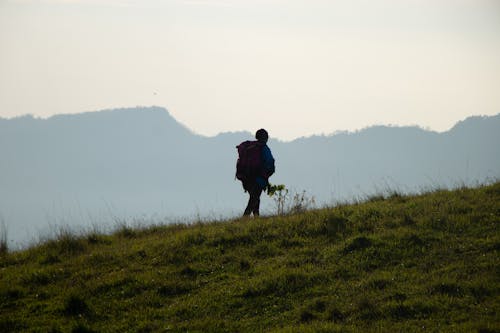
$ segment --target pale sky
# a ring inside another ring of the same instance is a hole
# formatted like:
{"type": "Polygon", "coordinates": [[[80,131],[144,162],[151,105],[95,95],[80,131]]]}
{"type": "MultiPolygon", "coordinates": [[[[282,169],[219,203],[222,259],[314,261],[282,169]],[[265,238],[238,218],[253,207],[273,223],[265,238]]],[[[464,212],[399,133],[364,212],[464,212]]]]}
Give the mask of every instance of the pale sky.
{"type": "Polygon", "coordinates": [[[492,115],[500,113],[500,0],[163,0],[0,0],[0,117],[7,118],[28,114],[44,118],[56,114],[78,113],[112,108],[156,105],[167,108],[174,117],[196,133],[210,135],[228,131],[268,129],[271,135],[286,140],[316,134],[328,134],[341,130],[354,130],[377,124],[416,125],[438,131],[447,130],[458,121],[472,115],[492,115]]]}

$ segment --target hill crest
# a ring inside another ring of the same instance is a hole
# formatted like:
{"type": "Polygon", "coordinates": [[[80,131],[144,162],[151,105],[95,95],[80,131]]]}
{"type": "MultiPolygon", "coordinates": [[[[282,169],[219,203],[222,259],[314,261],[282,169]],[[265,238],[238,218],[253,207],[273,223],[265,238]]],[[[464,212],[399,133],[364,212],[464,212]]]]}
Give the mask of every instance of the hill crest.
{"type": "Polygon", "coordinates": [[[27,250],[0,257],[0,294],[2,301],[0,328],[10,332],[37,330],[50,331],[191,331],[250,332],[261,331],[284,332],[349,332],[370,331],[375,327],[382,331],[424,331],[493,332],[499,329],[496,314],[500,311],[498,273],[500,183],[475,189],[439,190],[419,196],[405,196],[395,192],[387,198],[374,197],[366,202],[311,211],[289,216],[170,226],[152,226],[137,230],[124,225],[112,236],[94,232],[81,236],[61,232],[59,238],[27,250]]]}

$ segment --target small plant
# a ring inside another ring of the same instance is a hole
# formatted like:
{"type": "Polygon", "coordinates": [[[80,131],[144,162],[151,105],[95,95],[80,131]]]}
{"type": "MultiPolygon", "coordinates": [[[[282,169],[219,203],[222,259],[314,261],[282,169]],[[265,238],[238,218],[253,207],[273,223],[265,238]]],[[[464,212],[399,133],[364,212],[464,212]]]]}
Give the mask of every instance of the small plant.
{"type": "Polygon", "coordinates": [[[311,208],[315,205],[315,201],[314,197],[308,197],[305,190],[300,193],[296,193],[292,194],[283,184],[279,185],[273,185],[269,184],[267,191],[268,195],[274,199],[277,209],[277,215],[283,215],[291,213],[291,214],[300,213],[304,212],[311,208]]]}
{"type": "Polygon", "coordinates": [[[306,191],[303,191],[303,192],[299,194],[299,193],[294,194],[292,198],[291,206],[289,209],[290,213],[294,214],[295,213],[300,213],[304,212],[313,207],[314,207],[315,203],[315,198],[313,197],[309,197],[306,195],[306,191]]]}
{"type": "Polygon", "coordinates": [[[282,185],[273,185],[269,184],[267,188],[267,191],[268,195],[272,197],[276,192],[281,192],[285,190],[286,190],[285,185],[281,184],[282,185]]]}
{"type": "Polygon", "coordinates": [[[285,185],[273,185],[269,184],[267,188],[267,192],[270,197],[275,197],[272,199],[274,199],[277,209],[277,214],[280,215],[284,215],[285,211],[285,204],[288,198],[289,194],[289,190],[287,189],[286,189],[285,185]]]}

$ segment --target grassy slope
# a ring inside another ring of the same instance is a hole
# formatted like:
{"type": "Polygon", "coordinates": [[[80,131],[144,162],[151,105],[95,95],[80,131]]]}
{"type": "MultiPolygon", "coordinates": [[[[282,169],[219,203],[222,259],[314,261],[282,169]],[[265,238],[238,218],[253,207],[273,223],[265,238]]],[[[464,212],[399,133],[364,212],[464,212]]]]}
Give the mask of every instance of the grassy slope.
{"type": "Polygon", "coordinates": [[[500,246],[500,183],[486,187],[453,191],[437,191],[421,196],[408,197],[394,196],[359,204],[341,206],[290,216],[184,226],[154,227],[142,230],[124,229],[111,236],[94,234],[83,237],[61,235],[60,239],[0,259],[0,331],[106,332],[209,331],[311,331],[403,331],[498,332],[500,328],[500,265],[498,253],[500,246]]]}

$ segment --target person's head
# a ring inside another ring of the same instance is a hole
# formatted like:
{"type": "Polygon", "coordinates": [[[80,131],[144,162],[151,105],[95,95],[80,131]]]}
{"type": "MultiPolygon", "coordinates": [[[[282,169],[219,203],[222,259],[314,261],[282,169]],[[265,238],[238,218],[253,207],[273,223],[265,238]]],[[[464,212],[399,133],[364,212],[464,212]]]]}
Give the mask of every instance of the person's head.
{"type": "Polygon", "coordinates": [[[267,131],[264,129],[260,129],[256,132],[255,137],[258,141],[263,143],[267,143],[269,137],[267,131]]]}

